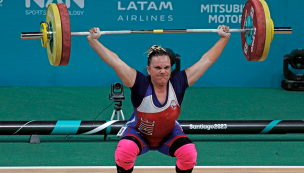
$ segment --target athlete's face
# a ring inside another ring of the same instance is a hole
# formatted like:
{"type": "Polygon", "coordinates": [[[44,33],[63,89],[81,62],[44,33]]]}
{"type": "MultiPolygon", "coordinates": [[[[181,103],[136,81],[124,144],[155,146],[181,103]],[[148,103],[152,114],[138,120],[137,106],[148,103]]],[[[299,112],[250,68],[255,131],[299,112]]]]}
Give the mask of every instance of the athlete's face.
{"type": "Polygon", "coordinates": [[[170,58],[167,56],[157,56],[153,57],[152,58],[150,64],[147,68],[148,73],[151,77],[152,82],[155,86],[155,84],[160,85],[167,85],[167,83],[170,77],[171,73],[171,67],[170,58]]]}

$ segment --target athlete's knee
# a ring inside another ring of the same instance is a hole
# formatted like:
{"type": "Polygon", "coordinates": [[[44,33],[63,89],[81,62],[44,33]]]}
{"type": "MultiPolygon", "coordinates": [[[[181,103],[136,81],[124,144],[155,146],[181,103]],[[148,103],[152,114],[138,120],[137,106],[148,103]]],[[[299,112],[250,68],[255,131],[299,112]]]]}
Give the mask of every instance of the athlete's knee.
{"type": "Polygon", "coordinates": [[[175,151],[174,156],[178,157],[177,158],[176,164],[179,169],[182,170],[188,170],[193,168],[196,163],[197,156],[197,152],[194,144],[192,143],[190,143],[182,146],[175,151]]]}
{"type": "Polygon", "coordinates": [[[123,139],[119,141],[117,148],[115,152],[115,160],[117,165],[127,170],[131,169],[134,165],[136,158],[137,155],[139,154],[140,150],[138,146],[134,141],[127,139],[123,139]]]}

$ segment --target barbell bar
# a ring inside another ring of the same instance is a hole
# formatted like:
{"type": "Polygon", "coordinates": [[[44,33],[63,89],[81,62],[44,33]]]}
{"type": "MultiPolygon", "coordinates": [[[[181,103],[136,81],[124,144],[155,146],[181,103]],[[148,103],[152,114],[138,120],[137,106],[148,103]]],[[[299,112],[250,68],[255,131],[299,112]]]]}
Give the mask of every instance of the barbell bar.
{"type": "MultiPolygon", "coordinates": [[[[271,18],[269,9],[267,3],[263,0],[248,0],[245,5],[243,10],[241,24],[241,29],[230,29],[229,33],[241,33],[242,46],[244,55],[248,61],[264,61],[267,57],[274,34],[292,34],[292,27],[275,27],[271,18]]],[[[65,4],[63,3],[50,3],[47,9],[46,17],[46,21],[41,23],[41,27],[40,32],[21,32],[21,39],[41,39],[42,45],[43,47],[47,47],[48,58],[52,66],[64,66],[68,64],[70,58],[71,42],[71,36],[86,36],[92,34],[88,32],[71,32],[70,27],[69,13],[65,4]]],[[[130,34],[146,34],[169,33],[216,33],[220,30],[216,29],[156,29],[154,30],[129,30],[107,31],[101,31],[101,35],[130,34]]]]}
{"type": "MultiPolygon", "coordinates": [[[[100,31],[101,35],[109,35],[128,34],[146,34],[165,33],[216,33],[220,30],[216,29],[176,29],[172,30],[129,30],[109,31],[100,31]]],[[[21,35],[21,39],[43,39],[43,33],[41,32],[22,32],[21,35]]],[[[290,27],[274,27],[274,34],[291,34],[292,32],[292,28],[290,27]]],[[[231,29],[227,32],[232,33],[237,33],[244,32],[246,35],[246,32],[252,31],[252,29],[231,29]]],[[[90,32],[71,32],[71,36],[87,36],[91,34],[90,32]]],[[[52,36],[53,32],[47,32],[47,36],[52,36]]]]}

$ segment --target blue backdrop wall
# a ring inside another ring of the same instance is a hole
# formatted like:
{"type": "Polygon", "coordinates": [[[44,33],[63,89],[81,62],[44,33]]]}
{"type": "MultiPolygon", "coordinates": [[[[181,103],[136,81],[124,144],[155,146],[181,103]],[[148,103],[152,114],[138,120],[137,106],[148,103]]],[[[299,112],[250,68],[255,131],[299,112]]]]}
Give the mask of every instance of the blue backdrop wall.
{"type": "MultiPolygon", "coordinates": [[[[63,2],[67,4],[70,15],[71,27],[72,32],[85,31],[92,27],[98,27],[102,30],[134,30],[157,29],[188,29],[207,28],[216,29],[218,25],[223,24],[227,25],[231,28],[240,28],[242,10],[246,1],[240,0],[176,0],[172,1],[150,0],[133,1],[127,0],[0,0],[0,81],[0,86],[107,86],[120,80],[112,68],[108,66],[102,61],[88,44],[85,36],[77,37],[72,37],[71,59],[68,66],[54,67],[49,64],[46,49],[41,47],[40,40],[20,40],[20,32],[37,32],[40,28],[40,22],[45,20],[45,16],[47,5],[52,2],[63,2]]],[[[283,57],[294,49],[304,47],[302,39],[304,38],[303,26],[303,16],[298,13],[302,11],[304,4],[304,0],[267,0],[274,24],[276,27],[284,26],[293,28],[293,33],[289,35],[275,35],[267,59],[262,62],[248,62],[244,56],[242,50],[240,33],[233,33],[229,42],[218,61],[193,86],[218,87],[280,87],[280,83],[283,78],[283,57]]],[[[140,71],[144,71],[147,63],[146,52],[151,45],[155,44],[170,48],[181,55],[181,68],[184,69],[192,65],[199,60],[201,56],[213,46],[220,37],[215,33],[186,33],[182,34],[156,34],[134,35],[116,35],[100,36],[99,41],[116,53],[130,66],[140,71]]]]}

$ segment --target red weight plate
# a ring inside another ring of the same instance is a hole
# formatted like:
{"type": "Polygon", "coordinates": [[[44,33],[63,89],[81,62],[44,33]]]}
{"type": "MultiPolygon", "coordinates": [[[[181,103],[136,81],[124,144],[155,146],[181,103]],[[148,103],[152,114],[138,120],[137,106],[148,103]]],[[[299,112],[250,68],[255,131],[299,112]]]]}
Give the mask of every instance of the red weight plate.
{"type": "Polygon", "coordinates": [[[250,45],[248,45],[246,41],[245,34],[241,32],[241,37],[243,52],[245,56],[248,61],[259,61],[261,58],[263,54],[265,42],[266,33],[266,24],[264,10],[262,5],[260,1],[258,0],[248,0],[245,5],[243,11],[241,24],[241,28],[244,28],[247,17],[251,16],[252,20],[253,30],[253,36],[252,41],[250,45]]]}
{"type": "Polygon", "coordinates": [[[58,7],[60,15],[61,20],[62,32],[62,53],[61,60],[59,66],[65,66],[69,63],[71,47],[71,35],[70,22],[68,9],[64,3],[56,3],[58,7]]]}

